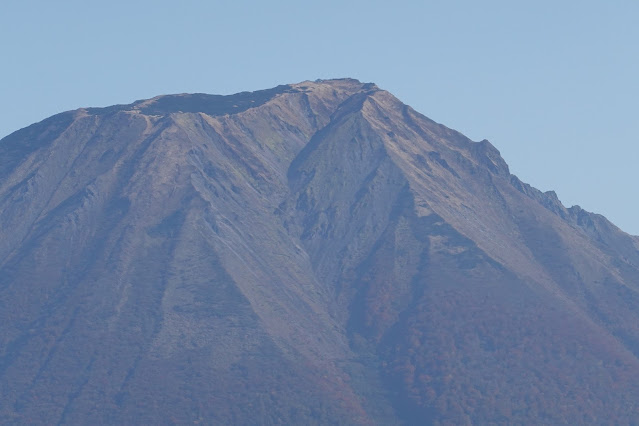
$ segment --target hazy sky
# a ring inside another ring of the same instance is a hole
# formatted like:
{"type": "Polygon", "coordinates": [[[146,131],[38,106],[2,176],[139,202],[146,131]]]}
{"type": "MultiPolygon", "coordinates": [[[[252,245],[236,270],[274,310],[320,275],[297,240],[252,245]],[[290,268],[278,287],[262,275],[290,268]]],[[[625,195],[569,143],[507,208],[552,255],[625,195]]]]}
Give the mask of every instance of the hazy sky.
{"type": "Polygon", "coordinates": [[[514,174],[542,190],[554,189],[566,206],[577,204],[590,211],[602,213],[627,232],[639,235],[639,200],[635,186],[639,176],[639,1],[394,1],[161,1],[64,1],[1,0],[0,23],[0,137],[61,111],[88,106],[105,106],[170,93],[195,92],[226,94],[319,78],[350,77],[377,84],[427,116],[467,135],[474,140],[489,139],[501,152],[514,174]]]}

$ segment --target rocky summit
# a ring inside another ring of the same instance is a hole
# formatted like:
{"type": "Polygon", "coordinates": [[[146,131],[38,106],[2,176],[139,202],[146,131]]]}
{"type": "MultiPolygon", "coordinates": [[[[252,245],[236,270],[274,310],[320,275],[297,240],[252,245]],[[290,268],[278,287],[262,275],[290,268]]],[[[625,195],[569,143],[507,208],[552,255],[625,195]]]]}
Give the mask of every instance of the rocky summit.
{"type": "Polygon", "coordinates": [[[624,233],[601,216],[575,207],[565,208],[553,192],[543,193],[517,179],[489,141],[476,142],[427,118],[373,84],[343,79],[302,83],[227,96],[196,94],[171,95],[105,108],[89,108],[61,113],[0,140],[0,420],[1,424],[626,424],[639,419],[639,239],[624,233]]]}

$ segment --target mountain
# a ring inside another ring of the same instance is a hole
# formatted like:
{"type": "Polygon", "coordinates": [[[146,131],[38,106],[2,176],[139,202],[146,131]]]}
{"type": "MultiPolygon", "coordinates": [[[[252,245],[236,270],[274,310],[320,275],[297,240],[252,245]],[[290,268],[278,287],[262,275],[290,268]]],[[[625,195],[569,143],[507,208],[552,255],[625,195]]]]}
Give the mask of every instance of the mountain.
{"type": "Polygon", "coordinates": [[[639,239],[626,234],[602,217],[576,207],[565,208],[553,192],[543,193],[517,179],[489,141],[473,142],[454,130],[433,122],[374,85],[343,78],[280,86],[269,90],[225,96],[190,94],[163,96],[130,104],[65,112],[18,131],[0,140],[0,422],[9,424],[429,424],[542,423],[546,424],[633,423],[639,416],[639,239]]]}

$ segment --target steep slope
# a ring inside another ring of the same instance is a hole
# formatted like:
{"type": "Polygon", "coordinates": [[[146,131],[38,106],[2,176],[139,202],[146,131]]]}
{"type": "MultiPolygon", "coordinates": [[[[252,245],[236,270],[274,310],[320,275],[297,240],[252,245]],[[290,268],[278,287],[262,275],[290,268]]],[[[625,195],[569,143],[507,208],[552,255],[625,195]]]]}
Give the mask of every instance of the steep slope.
{"type": "Polygon", "coordinates": [[[101,109],[86,109],[64,113],[17,132],[0,141],[0,323],[0,415],[4,422],[58,423],[256,423],[403,423],[632,422],[639,414],[636,402],[639,398],[639,243],[603,218],[574,207],[566,210],[553,193],[542,193],[516,179],[489,141],[475,142],[424,117],[374,85],[347,79],[309,82],[231,96],[173,95],[101,109]]]}
{"type": "Polygon", "coordinates": [[[621,233],[603,219],[577,209],[565,210],[552,194],[543,194],[518,182],[489,142],[475,143],[414,113],[386,92],[375,91],[347,118],[342,117],[339,128],[348,130],[347,135],[327,132],[299,156],[305,161],[292,167],[293,180],[299,188],[296,204],[306,211],[301,222],[300,236],[321,279],[334,287],[342,301],[354,350],[360,344],[365,356],[376,357],[389,386],[397,392],[394,401],[405,421],[419,423],[421,419],[480,422],[529,420],[594,422],[606,411],[619,413],[621,421],[629,421],[637,415],[634,399],[638,392],[633,378],[639,370],[636,355],[637,250],[630,237],[621,233]],[[589,221],[596,221],[605,232],[595,231],[589,221]]]}

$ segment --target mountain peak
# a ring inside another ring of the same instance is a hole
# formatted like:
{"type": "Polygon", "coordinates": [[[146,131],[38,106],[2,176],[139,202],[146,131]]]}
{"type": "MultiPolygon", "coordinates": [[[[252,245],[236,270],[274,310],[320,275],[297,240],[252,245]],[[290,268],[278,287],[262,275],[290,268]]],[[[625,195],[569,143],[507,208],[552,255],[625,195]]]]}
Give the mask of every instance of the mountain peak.
{"type": "Polygon", "coordinates": [[[351,79],[309,81],[234,95],[175,94],[104,108],[89,108],[52,117],[0,140],[0,405],[0,419],[7,423],[197,423],[239,423],[350,424],[631,423],[638,418],[639,382],[639,243],[603,218],[576,207],[565,209],[554,192],[541,192],[511,175],[498,150],[486,140],[476,142],[427,118],[376,85],[351,79]]]}
{"type": "Polygon", "coordinates": [[[219,95],[199,93],[188,93],[165,95],[161,95],[145,100],[140,100],[130,104],[113,106],[101,108],[86,108],[86,111],[92,114],[105,114],[123,111],[133,111],[148,115],[164,115],[177,112],[194,113],[202,113],[212,116],[226,115],[240,113],[252,108],[258,107],[281,95],[286,94],[310,92],[319,93],[329,90],[353,94],[360,91],[378,89],[374,83],[362,83],[355,79],[347,78],[307,81],[295,84],[280,85],[270,89],[261,90],[250,92],[242,92],[229,95],[219,95]]]}

